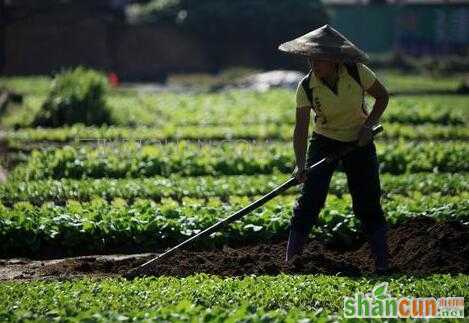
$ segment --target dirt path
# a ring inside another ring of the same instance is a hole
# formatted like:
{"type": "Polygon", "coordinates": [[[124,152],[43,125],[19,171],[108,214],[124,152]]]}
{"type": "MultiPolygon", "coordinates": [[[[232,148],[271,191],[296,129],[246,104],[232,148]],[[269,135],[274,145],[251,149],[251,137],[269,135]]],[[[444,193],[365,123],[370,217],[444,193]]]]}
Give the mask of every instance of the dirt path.
{"type": "MultiPolygon", "coordinates": [[[[281,273],[299,274],[314,273],[341,274],[353,276],[371,273],[372,263],[367,242],[355,250],[338,250],[327,246],[317,240],[311,240],[302,256],[297,258],[293,264],[286,266],[283,261],[286,247],[286,241],[278,243],[250,245],[203,251],[183,250],[150,269],[146,275],[158,275],[185,276],[201,272],[226,276],[240,276],[254,274],[262,274],[275,275],[281,273]]],[[[411,219],[405,224],[392,227],[388,235],[389,246],[393,264],[399,273],[422,275],[433,273],[469,273],[469,227],[460,223],[452,222],[437,222],[429,218],[411,219]]],[[[35,261],[24,259],[0,260],[0,280],[67,278],[86,275],[99,276],[118,276],[150,259],[157,254],[122,255],[88,256],[53,260],[35,261]]]]}

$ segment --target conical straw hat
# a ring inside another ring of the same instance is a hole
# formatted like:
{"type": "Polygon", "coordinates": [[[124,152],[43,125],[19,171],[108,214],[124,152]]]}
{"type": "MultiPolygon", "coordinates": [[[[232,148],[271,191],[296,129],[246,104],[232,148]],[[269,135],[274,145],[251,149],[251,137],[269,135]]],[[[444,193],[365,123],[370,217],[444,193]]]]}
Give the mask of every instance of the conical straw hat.
{"type": "Polygon", "coordinates": [[[369,61],[369,56],[355,45],[339,32],[327,24],[326,24],[302,36],[282,44],[278,48],[283,52],[316,58],[338,61],[360,62],[364,63],[369,61]]]}

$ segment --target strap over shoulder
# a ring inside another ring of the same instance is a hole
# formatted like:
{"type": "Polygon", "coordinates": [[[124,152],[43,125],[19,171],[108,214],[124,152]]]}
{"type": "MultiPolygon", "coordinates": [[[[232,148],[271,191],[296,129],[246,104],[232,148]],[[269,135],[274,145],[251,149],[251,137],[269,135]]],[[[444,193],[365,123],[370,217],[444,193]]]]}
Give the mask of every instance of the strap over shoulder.
{"type": "Polygon", "coordinates": [[[309,85],[312,73],[312,70],[310,70],[306,77],[301,81],[301,84],[305,92],[310,103],[313,104],[313,96],[312,89],[309,88],[309,85]]]}
{"type": "MultiPolygon", "coordinates": [[[[356,63],[344,62],[344,66],[345,66],[349,75],[362,87],[362,86],[357,65],[356,63]]],[[[307,97],[311,104],[313,104],[313,95],[312,91],[309,87],[310,80],[312,76],[312,70],[310,70],[306,77],[301,81],[301,84],[307,96],[307,97]]]]}
{"type": "Polygon", "coordinates": [[[344,64],[349,74],[360,86],[362,89],[362,94],[363,92],[362,99],[362,103],[361,107],[365,115],[367,115],[369,114],[365,108],[364,91],[359,74],[358,67],[356,63],[352,63],[344,62],[344,64]]]}
{"type": "Polygon", "coordinates": [[[358,70],[357,64],[355,63],[344,62],[344,66],[345,66],[349,75],[362,87],[362,86],[358,70]]]}

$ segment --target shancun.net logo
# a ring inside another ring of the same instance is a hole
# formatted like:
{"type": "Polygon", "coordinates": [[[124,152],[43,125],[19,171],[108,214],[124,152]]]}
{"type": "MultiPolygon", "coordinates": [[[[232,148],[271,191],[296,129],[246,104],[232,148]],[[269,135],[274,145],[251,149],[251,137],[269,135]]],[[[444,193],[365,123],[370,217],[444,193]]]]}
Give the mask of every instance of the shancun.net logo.
{"type": "Polygon", "coordinates": [[[438,298],[430,297],[425,298],[417,297],[406,297],[396,298],[387,293],[388,283],[384,282],[375,286],[371,293],[364,294],[362,293],[356,293],[354,297],[345,297],[343,305],[345,318],[464,318],[464,297],[442,297],[438,298]]]}

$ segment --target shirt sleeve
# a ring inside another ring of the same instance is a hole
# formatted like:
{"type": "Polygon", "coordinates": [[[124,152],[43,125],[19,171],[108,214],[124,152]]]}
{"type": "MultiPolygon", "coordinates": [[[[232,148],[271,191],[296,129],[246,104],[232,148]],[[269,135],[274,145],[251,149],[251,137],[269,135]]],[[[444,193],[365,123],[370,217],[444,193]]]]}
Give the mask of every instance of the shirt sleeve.
{"type": "Polygon", "coordinates": [[[298,86],[296,92],[296,106],[297,108],[306,107],[310,107],[311,105],[311,103],[308,98],[306,94],[302,85],[302,79],[298,84],[298,86]]]}
{"type": "Polygon", "coordinates": [[[360,78],[361,83],[364,89],[367,90],[371,87],[377,78],[375,72],[370,69],[369,67],[362,63],[358,63],[357,66],[360,78]]]}

